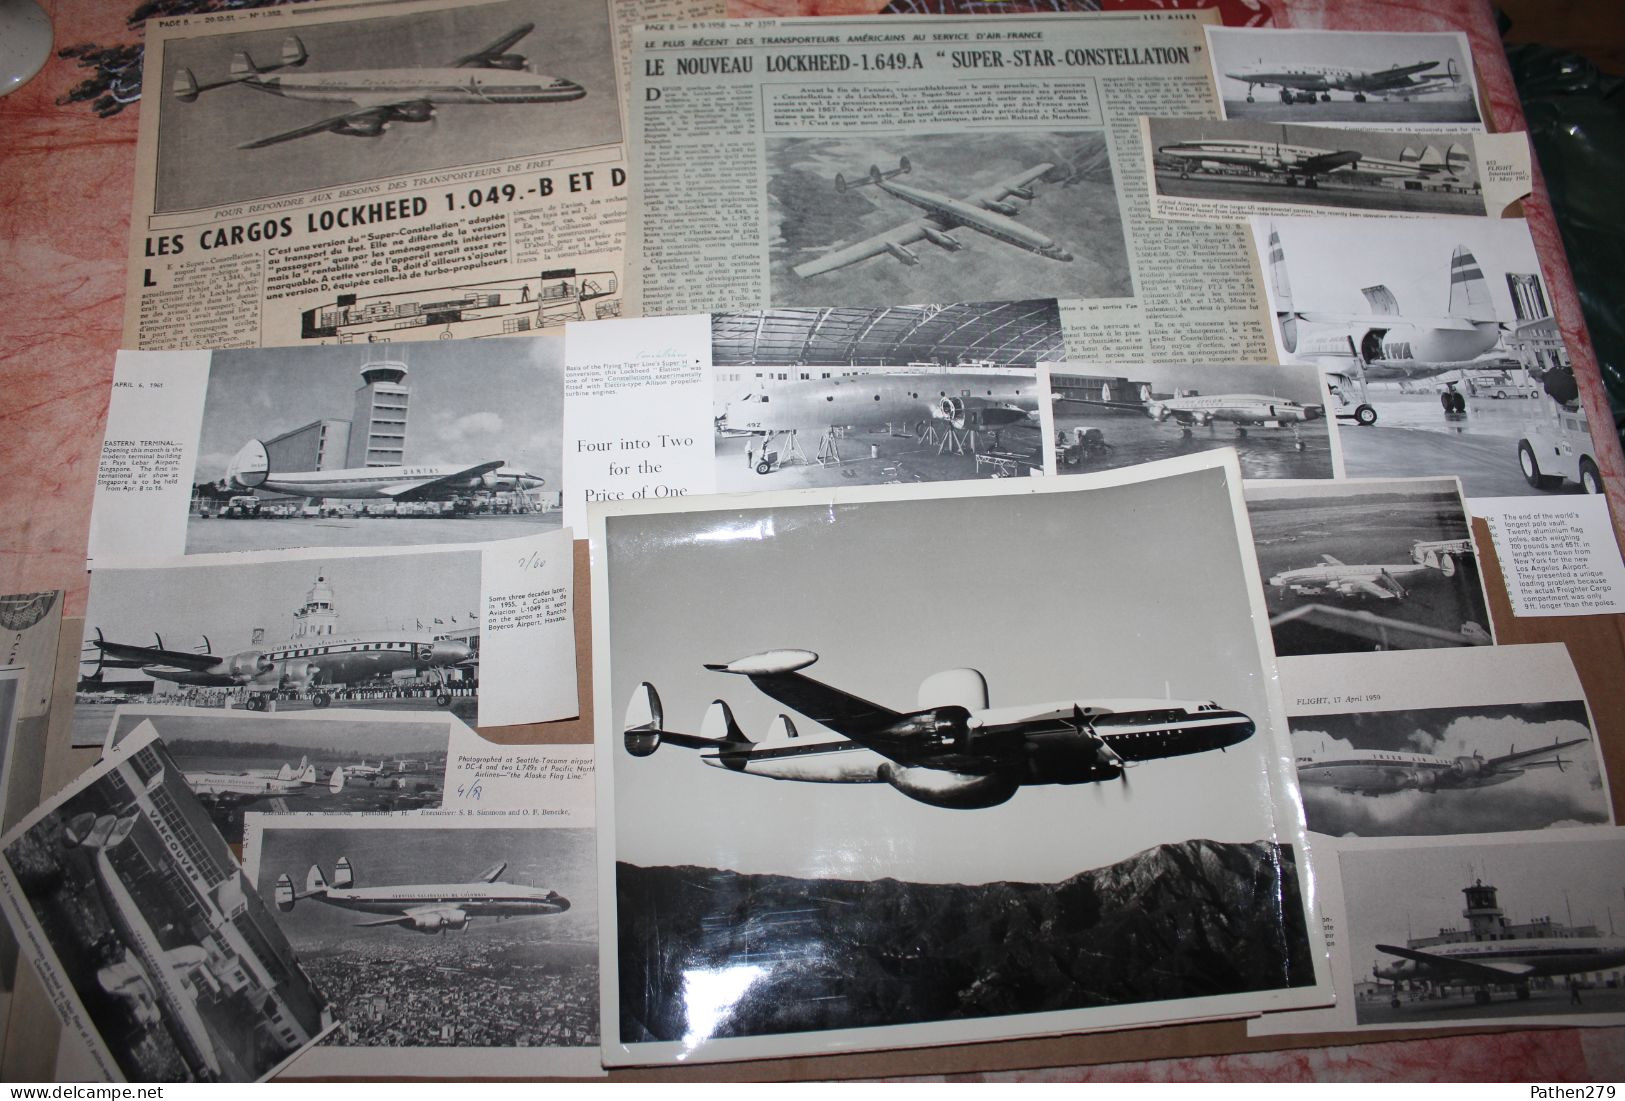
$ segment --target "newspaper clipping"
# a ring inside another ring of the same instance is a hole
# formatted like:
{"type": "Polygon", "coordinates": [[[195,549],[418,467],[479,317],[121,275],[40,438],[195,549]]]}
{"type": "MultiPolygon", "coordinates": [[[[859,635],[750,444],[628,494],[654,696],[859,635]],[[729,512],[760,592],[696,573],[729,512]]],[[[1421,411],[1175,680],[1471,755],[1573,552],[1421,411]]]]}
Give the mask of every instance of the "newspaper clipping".
{"type": "Polygon", "coordinates": [[[618,313],[626,180],[612,17],[608,0],[510,0],[456,5],[437,1],[365,7],[271,8],[149,23],[145,64],[156,89],[142,114],[123,343],[135,348],[212,348],[499,335],[618,313]]]}
{"type": "Polygon", "coordinates": [[[905,18],[790,20],[644,26],[634,39],[629,145],[640,166],[628,229],[627,312],[678,315],[702,310],[1059,298],[1069,357],[1134,363],[1176,357],[1189,362],[1269,362],[1268,323],[1251,247],[1235,227],[1154,221],[1147,200],[1139,115],[1219,115],[1197,12],[1127,16],[963,18],[939,26],[905,18]]]}

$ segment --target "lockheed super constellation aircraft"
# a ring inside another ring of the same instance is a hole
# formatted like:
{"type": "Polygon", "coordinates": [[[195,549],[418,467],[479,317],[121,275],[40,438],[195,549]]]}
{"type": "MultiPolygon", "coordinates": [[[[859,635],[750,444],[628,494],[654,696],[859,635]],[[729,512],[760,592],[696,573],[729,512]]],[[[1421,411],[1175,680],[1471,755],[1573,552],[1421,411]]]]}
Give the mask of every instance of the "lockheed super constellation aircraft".
{"type": "Polygon", "coordinates": [[[1300,65],[1274,70],[1261,68],[1225,73],[1227,78],[1248,84],[1247,102],[1254,102],[1253,87],[1279,87],[1282,103],[1312,103],[1318,98],[1323,101],[1331,100],[1331,91],[1351,92],[1354,102],[1364,102],[1370,94],[1407,99],[1414,96],[1432,94],[1454,88],[1461,78],[1454,59],[1446,62],[1446,71],[1441,74],[1429,73],[1440,65],[1436,60],[1372,71],[1309,65],[1300,65]]]}
{"type": "Polygon", "coordinates": [[[1061,243],[1014,220],[1020,209],[1005,199],[1015,197],[1030,201],[1036,196],[1032,184],[1054,168],[1052,163],[1042,163],[962,199],[894,182],[894,177],[911,172],[910,160],[903,156],[898,169],[883,173],[873,165],[866,179],[850,184],[841,174],[836,177],[836,192],[871,185],[926,212],[923,217],[794,267],[795,272],[801,279],[821,274],[887,253],[907,266],[919,265],[920,256],[905,246],[924,240],[951,252],[965,247],[950,231],[962,226],[1054,261],[1071,262],[1074,257],[1061,243]]]}
{"type": "Polygon", "coordinates": [[[356,888],[349,858],[341,856],[335,866],[333,882],[329,885],[318,864],[309,868],[304,891],[298,893],[287,873],[279,874],[275,887],[275,902],[283,913],[293,910],[297,901],[308,897],[337,908],[390,916],[356,923],[356,927],[397,926],[427,934],[441,934],[448,929],[465,931],[471,918],[486,917],[500,919],[555,914],[569,909],[570,901],[551,889],[501,882],[506,862],[496,864],[473,882],[442,884],[408,884],[356,888]]]}
{"type": "Polygon", "coordinates": [[[480,491],[520,492],[542,486],[542,477],[509,467],[499,459],[466,466],[434,464],[307,471],[272,471],[266,448],[260,440],[251,440],[243,446],[228,465],[226,481],[233,490],[247,492],[259,491],[313,498],[368,499],[399,501],[444,501],[470,497],[480,491]]]}
{"type": "Polygon", "coordinates": [[[894,374],[872,371],[834,379],[754,380],[749,392],[722,402],[714,417],[718,434],[772,434],[800,430],[826,430],[833,427],[890,423],[910,424],[920,433],[927,420],[943,421],[957,429],[994,429],[1021,423],[1037,424],[1033,416],[1038,406],[1034,376],[993,372],[937,372],[894,374]]]}
{"type": "Polygon", "coordinates": [[[898,712],[849,694],[797,672],[817,661],[817,653],[781,648],[705,668],[746,676],[756,688],[832,731],[837,739],[800,739],[787,716],[778,716],[768,739],[753,743],[742,733],[726,703],[718,699],[707,712],[698,736],[665,728],[662,705],[652,685],[640,683],[627,709],[624,730],[625,749],[635,757],[649,756],[665,742],[701,751],[706,765],[781,780],[833,783],[885,783],[913,799],[938,807],[972,809],[1004,804],[1023,785],[1090,783],[1125,778],[1125,769],[1143,761],[1226,748],[1250,737],[1256,728],[1249,716],[1208,701],[1153,699],[1070,700],[990,709],[985,678],[975,669],[953,669],[930,676],[920,684],[917,711],[898,712]]]}
{"type": "MultiPolygon", "coordinates": [[[[302,794],[320,786],[317,767],[302,756],[298,769],[286,763],[273,775],[250,772],[233,773],[214,771],[185,772],[186,782],[199,797],[282,797],[302,794]]],[[[342,790],[346,781],[346,770],[341,767],[333,770],[326,784],[328,792],[336,794],[342,790]]]]}
{"type": "MultiPolygon", "coordinates": [[[[320,645],[301,640],[298,645],[250,649],[226,655],[165,649],[160,636],[153,647],[105,641],[99,630],[90,644],[94,649],[95,677],[105,668],[136,669],[153,679],[194,686],[246,689],[249,710],[267,710],[268,699],[279,691],[312,692],[311,703],[318,708],[329,706],[332,697],[318,685],[343,685],[381,677],[403,670],[435,671],[475,661],[471,644],[447,639],[424,641],[396,639],[363,640],[323,639],[320,645]]],[[[441,706],[450,705],[450,694],[443,692],[436,697],[441,706]]]]}
{"type": "Polygon", "coordinates": [[[192,102],[203,92],[236,84],[284,98],[356,104],[357,109],[239,145],[244,149],[259,148],[322,132],[375,138],[394,122],[426,122],[433,119],[437,105],[545,103],[582,99],[588,92],[572,80],[532,73],[524,56],[505,52],[535,28],[528,22],[476,52],[459,57],[445,67],[360,70],[274,75],[281,70],[303,66],[308,58],[304,43],[292,34],[284,40],[280,63],[261,67],[243,50],[232,56],[230,78],[201,85],[189,69],[179,68],[172,85],[173,94],[183,102],[192,102]]]}
{"type": "Polygon", "coordinates": [[[1178,391],[1174,395],[1156,397],[1148,386],[1141,386],[1141,402],[1114,401],[1105,396],[1095,399],[1055,395],[1056,402],[1065,402],[1144,413],[1159,423],[1173,418],[1188,434],[1192,426],[1208,427],[1219,421],[1235,424],[1238,435],[1245,435],[1247,426],[1277,427],[1290,426],[1322,417],[1325,413],[1321,405],[1307,405],[1291,400],[1268,395],[1250,394],[1201,395],[1193,390],[1178,391]]]}
{"type": "Polygon", "coordinates": [[[1472,162],[1469,153],[1458,144],[1452,144],[1443,155],[1431,144],[1420,150],[1408,146],[1396,160],[1370,157],[1356,150],[1331,150],[1276,142],[1215,139],[1174,142],[1158,147],[1158,154],[1179,161],[1181,178],[1188,176],[1191,169],[1212,166],[1242,167],[1256,173],[1279,176],[1291,187],[1301,180],[1305,188],[1317,188],[1319,180],[1336,174],[1373,176],[1380,179],[1434,183],[1447,187],[1460,182],[1460,176],[1472,162]]]}
{"type": "Polygon", "coordinates": [[[1559,751],[1587,741],[1583,738],[1560,742],[1554,740],[1553,745],[1521,751],[1512,748],[1507,754],[1487,759],[1478,753],[1450,758],[1418,753],[1365,750],[1300,755],[1295,759],[1300,785],[1332,787],[1341,792],[1375,797],[1406,790],[1429,792],[1487,787],[1515,780],[1530,768],[1555,767],[1561,771],[1569,762],[1559,756],[1559,751]]]}
{"type": "Polygon", "coordinates": [[[1298,595],[1332,594],[1344,597],[1363,596],[1386,600],[1403,599],[1409,592],[1400,583],[1399,578],[1423,574],[1435,568],[1419,563],[1376,565],[1347,565],[1329,554],[1321,554],[1319,565],[1283,571],[1269,578],[1268,583],[1273,587],[1287,589],[1298,595]]]}
{"type": "Polygon", "coordinates": [[[1497,346],[1506,327],[1495,318],[1488,282],[1469,248],[1457,246],[1450,261],[1448,311],[1444,317],[1403,317],[1396,297],[1384,283],[1361,289],[1372,312],[1366,315],[1296,310],[1278,231],[1272,225],[1269,237],[1269,263],[1276,300],[1277,322],[1284,351],[1300,359],[1348,365],[1327,372],[1330,376],[1352,380],[1362,393],[1362,399],[1352,416],[1362,425],[1375,424],[1378,413],[1363,399],[1364,380],[1431,377],[1460,367],[1497,346]]]}

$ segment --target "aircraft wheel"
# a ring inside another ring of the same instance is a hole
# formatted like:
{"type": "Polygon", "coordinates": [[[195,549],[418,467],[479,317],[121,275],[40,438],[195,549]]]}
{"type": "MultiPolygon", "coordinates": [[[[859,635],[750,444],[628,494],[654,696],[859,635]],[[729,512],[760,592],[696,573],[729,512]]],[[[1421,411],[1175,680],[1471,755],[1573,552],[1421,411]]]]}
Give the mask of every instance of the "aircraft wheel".
{"type": "Polygon", "coordinates": [[[1331,98],[1329,93],[1321,93],[1320,98],[1321,102],[1330,102],[1331,98]]]}
{"type": "Polygon", "coordinates": [[[1357,92],[1353,97],[1355,102],[1361,103],[1366,102],[1366,95],[1357,92]]]}
{"type": "Polygon", "coordinates": [[[268,706],[267,701],[263,696],[254,695],[249,697],[247,704],[249,710],[260,711],[266,711],[268,706]]]}
{"type": "Polygon", "coordinates": [[[1604,490],[1600,472],[1594,462],[1589,458],[1582,458],[1580,465],[1580,484],[1584,492],[1591,494],[1601,494],[1604,490]]]}
{"type": "Polygon", "coordinates": [[[771,472],[771,465],[768,461],[764,460],[757,463],[755,469],[759,475],[765,475],[771,472]]]}
{"type": "Polygon", "coordinates": [[[1255,97],[1249,93],[1246,97],[1246,102],[1251,103],[1255,102],[1255,97]]]}
{"type": "Polygon", "coordinates": [[[1539,489],[1552,488],[1557,479],[1542,473],[1533,449],[1527,440],[1519,440],[1518,451],[1520,466],[1527,482],[1533,487],[1539,489]]]}
{"type": "Polygon", "coordinates": [[[319,709],[328,707],[331,702],[331,696],[324,692],[316,692],[312,698],[313,706],[319,709]]]}
{"type": "Polygon", "coordinates": [[[1362,426],[1369,426],[1375,424],[1378,418],[1376,410],[1368,404],[1361,403],[1356,409],[1354,415],[1357,423],[1362,426]]]}
{"type": "Polygon", "coordinates": [[[447,693],[441,693],[436,696],[436,702],[438,706],[445,707],[449,707],[451,703],[451,696],[447,693]]]}
{"type": "Polygon", "coordinates": [[[1281,93],[1281,98],[1283,103],[1291,104],[1293,100],[1292,94],[1284,88],[1281,93]]]}
{"type": "Polygon", "coordinates": [[[1464,395],[1459,392],[1451,395],[1451,411],[1460,414],[1465,414],[1467,411],[1466,399],[1464,395]]]}

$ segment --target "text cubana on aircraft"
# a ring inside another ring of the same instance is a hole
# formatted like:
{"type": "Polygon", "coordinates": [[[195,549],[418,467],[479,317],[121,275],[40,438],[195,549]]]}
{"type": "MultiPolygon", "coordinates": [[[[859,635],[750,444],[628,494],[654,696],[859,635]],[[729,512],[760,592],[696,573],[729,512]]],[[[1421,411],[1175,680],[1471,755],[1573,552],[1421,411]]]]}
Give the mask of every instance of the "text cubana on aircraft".
{"type": "Polygon", "coordinates": [[[1193,168],[1216,166],[1243,168],[1255,173],[1281,176],[1288,185],[1296,186],[1300,178],[1306,188],[1316,188],[1320,178],[1360,175],[1379,179],[1447,185],[1457,183],[1471,161],[1470,155],[1458,144],[1452,144],[1443,155],[1431,144],[1420,150],[1408,146],[1396,160],[1369,157],[1356,150],[1331,150],[1274,142],[1214,139],[1173,142],[1158,147],[1159,155],[1179,161],[1182,178],[1193,168]]]}
{"type": "MultiPolygon", "coordinates": [[[[1363,400],[1364,380],[1429,377],[1457,369],[1498,346],[1505,327],[1495,317],[1488,283],[1475,256],[1463,245],[1452,252],[1449,273],[1448,315],[1441,317],[1404,316],[1394,295],[1384,283],[1361,289],[1372,313],[1352,314],[1298,310],[1295,306],[1279,232],[1272,224],[1269,235],[1269,266],[1276,300],[1277,322],[1283,351],[1297,359],[1333,364],[1327,374],[1352,381],[1363,397],[1352,416],[1363,426],[1377,422],[1376,410],[1363,400]]],[[[1349,398],[1337,386],[1338,394],[1346,404],[1349,398]]]]}
{"type": "Polygon", "coordinates": [[[1225,73],[1226,78],[1247,84],[1247,102],[1254,102],[1253,87],[1278,87],[1282,103],[1330,101],[1332,91],[1351,92],[1354,102],[1365,102],[1369,94],[1404,98],[1441,92],[1455,87],[1461,78],[1455,61],[1450,59],[1443,74],[1430,74],[1440,65],[1438,61],[1422,62],[1373,71],[1309,65],[1291,66],[1279,69],[1258,68],[1225,73]]]}
{"type": "Polygon", "coordinates": [[[1229,393],[1205,396],[1194,390],[1183,390],[1169,396],[1155,396],[1149,386],[1141,386],[1141,402],[1115,401],[1106,396],[1110,389],[1103,388],[1103,397],[1096,399],[1056,395],[1056,403],[1071,403],[1143,413],[1159,422],[1171,419],[1188,431],[1191,426],[1208,427],[1218,421],[1234,424],[1239,435],[1245,435],[1247,426],[1278,428],[1318,419],[1325,413],[1319,404],[1309,405],[1271,395],[1229,393]]]}
{"type": "Polygon", "coordinates": [[[724,701],[713,702],[697,736],[666,729],[660,699],[650,683],[639,684],[627,710],[623,737],[629,754],[648,757],[664,742],[702,751],[703,762],[726,770],[781,780],[830,783],[886,783],[914,800],[943,808],[989,808],[1009,800],[1022,785],[1081,784],[1124,778],[1126,768],[1144,761],[1226,748],[1250,737],[1256,728],[1249,716],[1211,702],[1158,699],[1073,700],[990,709],[986,681],[977,669],[954,669],[933,675],[921,682],[916,711],[898,712],[854,696],[797,672],[817,661],[817,654],[802,650],[773,650],[705,668],[745,676],[761,691],[834,732],[836,739],[799,738],[791,720],[781,713],[764,741],[747,740],[724,701]]]}
{"type": "Polygon", "coordinates": [[[1584,743],[1585,738],[1559,742],[1555,740],[1552,745],[1521,751],[1511,748],[1507,754],[1487,759],[1478,753],[1451,758],[1417,753],[1365,750],[1353,750],[1296,756],[1296,764],[1300,785],[1331,787],[1342,792],[1375,797],[1407,790],[1427,792],[1481,788],[1513,781],[1532,768],[1555,767],[1561,771],[1567,762],[1557,754],[1563,749],[1584,743]]]}
{"type": "Polygon", "coordinates": [[[835,379],[754,380],[749,392],[721,403],[714,420],[719,434],[770,434],[800,430],[826,430],[832,427],[889,423],[911,424],[919,434],[928,420],[943,421],[957,429],[995,429],[1022,423],[1037,425],[1032,415],[1039,408],[1033,374],[959,371],[893,374],[878,370],[835,379]]]}
{"type": "MultiPolygon", "coordinates": [[[[157,680],[198,687],[242,688],[247,694],[246,706],[251,710],[266,710],[269,699],[279,692],[309,692],[311,703],[319,709],[333,702],[323,686],[339,686],[386,677],[405,670],[437,672],[450,667],[471,664],[475,659],[471,644],[453,640],[414,641],[399,639],[356,640],[324,639],[318,644],[303,640],[278,647],[249,649],[226,655],[166,649],[160,637],[152,647],[106,641],[99,631],[90,644],[96,649],[97,676],[105,668],[135,669],[157,680]]],[[[436,697],[441,706],[448,706],[452,697],[443,691],[436,697]]]]}
{"type": "Polygon", "coordinates": [[[272,471],[267,450],[260,440],[249,440],[233,458],[226,472],[226,482],[234,491],[273,493],[296,497],[404,501],[449,501],[479,493],[496,491],[517,492],[542,486],[543,478],[506,466],[500,459],[467,466],[435,464],[308,471],[272,471]]]}
{"type": "Polygon", "coordinates": [[[554,914],[570,909],[570,901],[554,890],[500,881],[507,862],[493,865],[474,882],[439,884],[405,884],[370,887],[355,887],[353,869],[347,857],[340,856],[335,866],[333,882],[328,882],[317,864],[308,869],[305,890],[296,891],[288,874],[279,874],[275,887],[275,903],[282,912],[292,911],[299,900],[311,898],[333,907],[365,913],[388,915],[380,919],[355,923],[357,927],[396,926],[427,934],[442,934],[448,929],[466,931],[471,918],[503,919],[554,914]]]}
{"type": "Polygon", "coordinates": [[[1348,565],[1329,554],[1322,554],[1318,565],[1283,571],[1268,578],[1268,584],[1273,587],[1286,589],[1298,595],[1333,594],[1344,597],[1372,597],[1383,600],[1404,599],[1409,591],[1400,583],[1400,579],[1427,575],[1438,568],[1421,563],[1348,565]]]}
{"type": "Polygon", "coordinates": [[[438,105],[548,103],[581,99],[587,90],[571,80],[532,73],[524,56],[505,52],[535,28],[528,22],[479,50],[455,59],[447,67],[358,70],[272,75],[286,69],[302,67],[309,57],[301,39],[291,34],[284,40],[280,63],[261,67],[244,50],[233,54],[229,79],[200,85],[189,68],[178,69],[173,82],[173,94],[184,102],[192,102],[204,91],[238,85],[283,98],[356,104],[357,109],[239,145],[244,149],[259,148],[322,132],[375,138],[394,122],[430,122],[438,105]]]}
{"type": "Polygon", "coordinates": [[[1031,185],[1055,167],[1052,163],[1041,163],[962,199],[894,182],[895,177],[912,171],[908,157],[901,157],[899,169],[883,173],[873,165],[867,178],[853,184],[837,174],[836,191],[842,193],[853,187],[872,186],[925,211],[925,216],[794,267],[796,275],[806,279],[886,253],[910,267],[920,263],[920,257],[907,246],[924,240],[950,252],[961,250],[965,244],[952,235],[953,230],[964,227],[1055,261],[1070,262],[1074,257],[1061,243],[1014,220],[1020,209],[1006,200],[1013,197],[1031,201],[1036,195],[1031,185]]]}

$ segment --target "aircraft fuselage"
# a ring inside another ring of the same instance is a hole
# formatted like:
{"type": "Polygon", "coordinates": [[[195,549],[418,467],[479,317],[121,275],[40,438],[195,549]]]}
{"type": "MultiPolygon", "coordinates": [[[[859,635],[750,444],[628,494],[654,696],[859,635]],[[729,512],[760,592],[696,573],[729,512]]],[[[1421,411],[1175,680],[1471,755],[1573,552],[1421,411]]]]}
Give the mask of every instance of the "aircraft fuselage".
{"type": "Polygon", "coordinates": [[[498,883],[404,885],[338,889],[330,887],[308,896],[334,907],[366,913],[397,915],[421,908],[455,907],[470,917],[512,917],[558,913],[569,909],[570,902],[555,891],[526,885],[498,883]]]}
{"type": "Polygon", "coordinates": [[[1300,756],[1296,762],[1299,783],[1305,786],[1330,787],[1340,791],[1376,796],[1410,790],[1429,792],[1445,789],[1467,789],[1493,786],[1518,778],[1524,771],[1513,766],[1483,770],[1481,759],[1469,756],[1450,758],[1424,754],[1371,751],[1348,753],[1324,757],[1300,756]]]}
{"type": "Polygon", "coordinates": [[[1074,257],[1056,240],[994,210],[959,199],[881,178],[877,185],[884,191],[927,212],[945,228],[962,225],[994,238],[1057,261],[1070,262],[1074,257]]]}
{"type": "MultiPolygon", "coordinates": [[[[1625,963],[1625,938],[1575,936],[1463,942],[1430,946],[1424,950],[1429,954],[1473,964],[1527,967],[1531,976],[1557,976],[1612,968],[1625,963]]],[[[1461,972],[1411,959],[1399,959],[1373,970],[1378,977],[1394,981],[1428,981],[1465,982],[1469,985],[1480,985],[1483,980],[1464,980],[1461,972]]],[[[1509,973],[1503,981],[1510,983],[1521,982],[1521,976],[1509,973]]]]}
{"type": "Polygon", "coordinates": [[[240,82],[264,93],[292,99],[372,105],[395,105],[416,100],[437,104],[526,103],[560,102],[583,98],[588,92],[580,85],[567,79],[531,73],[479,68],[409,68],[311,73],[257,74],[240,82]]]}
{"type": "Polygon", "coordinates": [[[875,373],[828,379],[752,380],[737,384],[750,392],[722,404],[716,412],[718,431],[757,432],[822,429],[837,426],[865,426],[889,423],[917,424],[927,420],[947,420],[957,428],[988,428],[1034,421],[1038,401],[1035,377],[994,372],[897,374],[875,373]]]}
{"type": "Polygon", "coordinates": [[[1369,320],[1337,323],[1299,322],[1294,346],[1286,350],[1301,359],[1358,359],[1371,379],[1421,377],[1468,362],[1493,349],[1501,339],[1500,324],[1494,321],[1470,321],[1456,318],[1412,319],[1374,317],[1369,320]]]}

